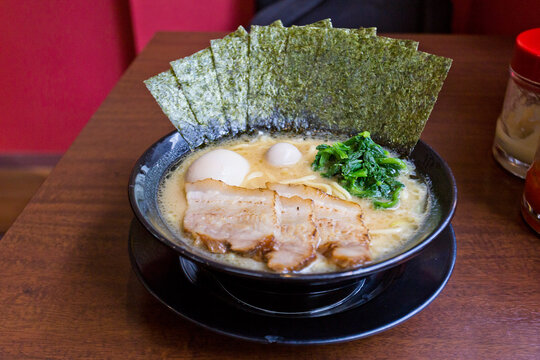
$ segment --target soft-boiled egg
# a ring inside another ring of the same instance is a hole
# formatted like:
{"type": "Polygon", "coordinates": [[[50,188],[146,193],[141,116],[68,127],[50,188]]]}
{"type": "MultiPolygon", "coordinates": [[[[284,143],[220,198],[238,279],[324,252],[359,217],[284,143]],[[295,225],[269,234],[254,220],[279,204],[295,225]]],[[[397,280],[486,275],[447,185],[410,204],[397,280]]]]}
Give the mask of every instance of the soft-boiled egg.
{"type": "Polygon", "coordinates": [[[250,167],[248,162],[244,157],[233,151],[222,149],[218,149],[209,152],[203,155],[192,163],[188,169],[186,175],[186,182],[193,182],[210,178],[216,180],[220,180],[229,185],[240,186],[249,171],[250,167]]]}
{"type": "Polygon", "coordinates": [[[301,159],[302,155],[300,151],[293,145],[289,143],[281,142],[275,144],[268,149],[265,155],[265,158],[268,163],[276,167],[281,167],[290,166],[295,164],[301,159]]]}

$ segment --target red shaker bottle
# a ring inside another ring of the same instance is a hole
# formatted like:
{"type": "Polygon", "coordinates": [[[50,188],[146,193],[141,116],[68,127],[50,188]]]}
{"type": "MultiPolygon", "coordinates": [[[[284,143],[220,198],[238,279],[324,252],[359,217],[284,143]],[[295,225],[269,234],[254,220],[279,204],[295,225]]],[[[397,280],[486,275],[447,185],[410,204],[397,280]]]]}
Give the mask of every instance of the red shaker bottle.
{"type": "Polygon", "coordinates": [[[525,221],[540,235],[540,145],[539,143],[534,160],[526,175],[525,186],[522,201],[521,212],[525,221]]]}

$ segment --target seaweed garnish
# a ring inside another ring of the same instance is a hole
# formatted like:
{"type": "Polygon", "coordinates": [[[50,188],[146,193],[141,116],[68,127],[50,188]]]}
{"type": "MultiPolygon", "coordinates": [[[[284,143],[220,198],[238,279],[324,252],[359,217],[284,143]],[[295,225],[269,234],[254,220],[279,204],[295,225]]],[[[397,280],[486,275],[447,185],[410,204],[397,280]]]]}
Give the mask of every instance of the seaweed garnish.
{"type": "Polygon", "coordinates": [[[431,67],[423,60],[423,55],[415,50],[416,46],[415,42],[404,42],[399,40],[381,37],[363,36],[338,29],[328,31],[318,61],[317,72],[310,85],[313,92],[308,93],[305,108],[310,117],[309,122],[317,128],[361,130],[368,129],[377,141],[398,151],[403,154],[409,154],[413,149],[428,118],[449,66],[449,62],[439,57],[439,62],[430,54],[431,67]],[[421,73],[414,77],[415,72],[421,73]]]}
{"type": "Polygon", "coordinates": [[[146,86],[157,102],[162,110],[189,145],[192,148],[199,146],[204,142],[204,134],[195,117],[172,70],[168,70],[144,81],[146,86]]]}
{"type": "Polygon", "coordinates": [[[250,35],[242,27],[222,39],[213,40],[210,47],[192,55],[172,62],[173,72],[165,72],[144,82],[175,126],[191,145],[206,141],[213,141],[224,135],[260,130],[291,131],[310,133],[338,130],[349,133],[361,130],[369,130],[374,140],[405,155],[412,151],[427,121],[451,64],[451,60],[417,51],[418,42],[376,36],[376,28],[344,29],[333,29],[329,18],[319,22],[301,27],[284,28],[280,20],[269,26],[253,26],[250,35]]]}
{"type": "Polygon", "coordinates": [[[326,32],[332,25],[328,19],[304,26],[291,26],[288,30],[288,36],[287,45],[284,55],[282,77],[278,88],[276,100],[276,130],[293,130],[300,132],[308,127],[307,121],[302,117],[302,113],[299,107],[306,92],[305,84],[312,75],[313,71],[311,61],[315,58],[326,32]]]}
{"type": "Polygon", "coordinates": [[[229,126],[223,114],[223,104],[221,98],[221,94],[210,48],[206,48],[190,56],[173,61],[171,65],[186,98],[198,122],[204,129],[205,136],[210,142],[230,132],[229,131],[229,126]]]}
{"type": "Polygon", "coordinates": [[[247,122],[249,130],[266,129],[272,129],[272,116],[274,112],[278,85],[280,81],[280,71],[282,70],[283,58],[281,54],[285,48],[287,36],[287,30],[280,22],[276,22],[269,26],[252,26],[249,37],[249,66],[248,89],[248,117],[247,122]]]}
{"type": "Polygon", "coordinates": [[[222,98],[224,115],[226,120],[230,124],[230,129],[233,134],[244,132],[246,130],[247,112],[248,67],[248,34],[241,25],[236,31],[228,35],[222,39],[211,40],[211,47],[215,69],[222,98]]]}
{"type": "Polygon", "coordinates": [[[356,30],[332,28],[327,31],[321,44],[319,53],[316,59],[312,77],[304,84],[307,90],[300,106],[310,127],[323,128],[330,130],[349,126],[345,117],[348,113],[347,109],[350,105],[350,99],[346,97],[344,84],[348,81],[348,77],[352,76],[351,71],[355,71],[350,64],[351,59],[358,58],[357,45],[359,38],[370,37],[370,35],[360,35],[356,30]]]}
{"type": "Polygon", "coordinates": [[[419,52],[409,45],[404,47],[399,41],[392,41],[385,38],[376,37],[364,40],[358,44],[360,57],[350,62],[356,70],[345,84],[351,105],[347,110],[352,112],[346,116],[351,121],[349,126],[357,130],[368,129],[376,141],[397,151],[402,154],[408,155],[415,146],[426,123],[450,66],[452,60],[419,52]]]}

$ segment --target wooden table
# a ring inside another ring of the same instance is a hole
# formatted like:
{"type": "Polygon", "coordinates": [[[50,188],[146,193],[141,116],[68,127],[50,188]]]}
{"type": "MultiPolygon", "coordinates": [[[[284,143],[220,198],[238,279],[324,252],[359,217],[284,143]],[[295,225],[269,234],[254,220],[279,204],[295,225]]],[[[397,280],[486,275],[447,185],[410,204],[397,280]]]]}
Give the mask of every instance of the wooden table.
{"type": "Polygon", "coordinates": [[[131,269],[127,251],[128,230],[133,216],[127,199],[127,182],[133,164],[146,148],[173,128],[142,84],[142,80],[166,69],[169,61],[190,54],[207,46],[209,39],[224,36],[220,33],[159,33],[136,59],[0,243],[0,359],[37,358],[114,358],[249,359],[270,358],[321,359],[417,358],[500,359],[540,358],[540,240],[523,222],[518,211],[523,182],[504,171],[491,157],[491,147],[496,119],[501,108],[508,75],[507,66],[512,54],[513,42],[511,38],[441,35],[414,35],[406,36],[420,41],[420,49],[455,59],[454,63],[422,138],[444,157],[454,171],[459,191],[458,209],[453,220],[458,246],[457,262],[451,279],[437,299],[419,314],[397,327],[372,337],[343,344],[303,347],[255,344],[215,334],[180,318],[163,306],[144,289],[131,269]]]}

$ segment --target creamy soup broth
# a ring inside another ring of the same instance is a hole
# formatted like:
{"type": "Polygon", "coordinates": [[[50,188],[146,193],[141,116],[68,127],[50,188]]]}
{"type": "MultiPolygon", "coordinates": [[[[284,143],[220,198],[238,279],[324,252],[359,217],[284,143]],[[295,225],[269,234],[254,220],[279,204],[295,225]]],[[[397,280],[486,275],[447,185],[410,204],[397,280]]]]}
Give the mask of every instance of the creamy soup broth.
{"type": "MultiPolygon", "coordinates": [[[[264,134],[254,138],[244,137],[196,151],[186,157],[182,164],[168,174],[161,185],[158,200],[161,213],[171,229],[184,241],[201,249],[204,245],[195,243],[189,237],[184,235],[182,227],[184,213],[187,205],[184,188],[184,175],[188,168],[197,158],[210,151],[219,148],[231,150],[243,156],[249,163],[251,169],[240,186],[248,188],[264,188],[267,182],[289,183],[302,184],[318,188],[334,196],[360,204],[364,213],[363,220],[368,228],[371,239],[370,246],[374,262],[383,259],[397,253],[421,226],[430,207],[430,199],[427,185],[414,178],[414,165],[408,161],[408,169],[403,171],[397,179],[406,186],[401,193],[399,205],[392,209],[374,209],[371,199],[361,199],[351,195],[337,183],[331,179],[324,178],[318,173],[312,170],[311,166],[317,152],[316,146],[323,143],[332,143],[328,140],[312,138],[271,137],[264,134]],[[303,155],[300,161],[293,166],[277,168],[268,164],[264,155],[269,148],[279,142],[287,142],[297,147],[303,155]]],[[[222,254],[215,254],[205,251],[205,255],[234,265],[257,270],[269,270],[264,263],[232,253],[222,254]]],[[[299,272],[312,273],[335,271],[339,269],[320,255],[311,265],[299,272]]]]}

